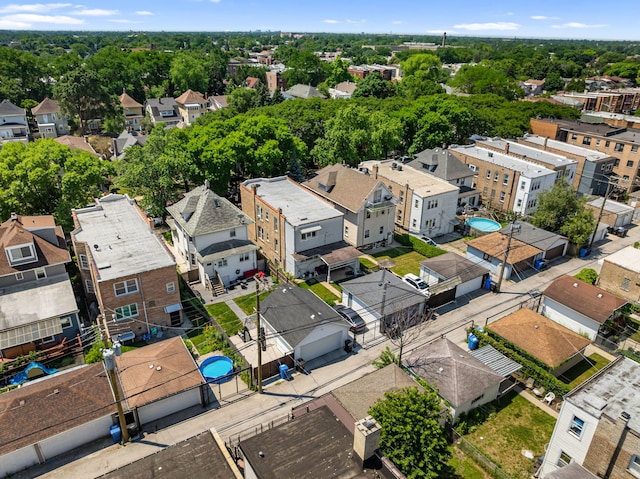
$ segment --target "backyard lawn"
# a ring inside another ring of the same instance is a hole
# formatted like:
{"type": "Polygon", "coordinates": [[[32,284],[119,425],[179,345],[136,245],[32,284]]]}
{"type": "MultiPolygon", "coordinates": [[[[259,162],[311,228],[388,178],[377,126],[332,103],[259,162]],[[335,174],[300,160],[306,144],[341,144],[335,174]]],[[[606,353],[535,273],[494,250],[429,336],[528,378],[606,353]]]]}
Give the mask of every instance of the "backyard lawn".
{"type": "Polygon", "coordinates": [[[242,329],[243,325],[242,321],[238,317],[225,302],[220,302],[206,305],[206,309],[208,313],[222,328],[228,336],[231,336],[238,333],[242,329]]]}
{"type": "Polygon", "coordinates": [[[594,353],[561,375],[559,379],[570,386],[571,390],[584,382],[605,366],[611,362],[603,357],[595,353],[594,353]]]}
{"type": "MultiPolygon", "coordinates": [[[[251,315],[255,313],[256,303],[256,297],[255,292],[247,294],[241,297],[235,298],[234,301],[242,310],[246,315],[251,315]]],[[[260,294],[260,301],[264,300],[272,291],[265,291],[260,294]]]]}
{"type": "Polygon", "coordinates": [[[390,259],[395,262],[395,266],[390,270],[401,277],[408,273],[412,273],[418,275],[420,274],[420,261],[426,260],[425,256],[415,251],[410,247],[398,247],[382,251],[373,255],[377,261],[384,259],[390,259]]]}
{"type": "Polygon", "coordinates": [[[442,475],[444,479],[490,479],[491,477],[488,473],[484,472],[478,465],[461,450],[456,445],[452,449],[452,455],[448,463],[450,470],[446,472],[442,475]]]}
{"type": "Polygon", "coordinates": [[[318,282],[314,279],[311,279],[306,281],[298,283],[299,287],[310,290],[327,303],[332,306],[336,304],[341,298],[336,295],[331,291],[325,287],[322,283],[318,282]]]}
{"type": "Polygon", "coordinates": [[[502,398],[495,416],[491,416],[471,433],[464,437],[500,466],[503,470],[514,478],[529,477],[529,472],[534,460],[523,456],[522,451],[531,451],[534,457],[542,456],[545,446],[549,441],[555,425],[555,419],[541,409],[515,393],[511,392],[502,398]]]}

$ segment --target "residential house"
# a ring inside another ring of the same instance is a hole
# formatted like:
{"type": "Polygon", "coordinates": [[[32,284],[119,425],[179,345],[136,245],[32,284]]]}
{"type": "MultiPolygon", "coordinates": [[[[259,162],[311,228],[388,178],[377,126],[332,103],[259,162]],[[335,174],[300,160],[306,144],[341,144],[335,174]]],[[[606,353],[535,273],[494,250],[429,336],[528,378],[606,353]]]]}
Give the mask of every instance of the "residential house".
{"type": "Polygon", "coordinates": [[[303,360],[307,362],[323,355],[343,348],[349,337],[349,324],[326,303],[309,290],[294,286],[285,286],[277,288],[261,302],[260,312],[267,335],[272,336],[283,356],[290,355],[296,360],[303,360]]]}
{"type": "Polygon", "coordinates": [[[110,194],[95,201],[94,205],[85,208],[72,210],[76,230],[71,233],[71,237],[85,291],[90,301],[90,312],[94,315],[101,313],[101,323],[108,337],[114,339],[132,338],[148,335],[165,327],[179,327],[182,323],[180,295],[175,260],[154,232],[150,222],[132,199],[126,195],[110,194]]]}
{"type": "Polygon", "coordinates": [[[168,128],[176,127],[181,120],[181,112],[175,99],[170,97],[164,97],[166,98],[148,99],[146,100],[144,106],[145,114],[148,115],[154,125],[161,122],[165,124],[167,129],[168,128]]]}
{"type": "Polygon", "coordinates": [[[546,82],[544,79],[540,80],[532,79],[527,79],[529,80],[519,82],[518,84],[524,91],[524,96],[532,96],[539,95],[543,93],[546,82]]]}
{"type": "Polygon", "coordinates": [[[474,178],[475,188],[481,191],[482,202],[489,207],[504,212],[513,211],[526,216],[534,212],[538,205],[538,195],[552,187],[558,178],[558,173],[554,170],[532,162],[507,154],[491,150],[474,144],[470,145],[450,147],[449,151],[469,167],[475,174],[474,178]]]}
{"type": "Polygon", "coordinates": [[[501,270],[504,268],[503,279],[510,279],[512,275],[517,275],[524,271],[532,268],[536,265],[536,261],[543,259],[544,253],[541,249],[525,243],[514,237],[509,241],[509,236],[498,231],[467,241],[467,247],[466,258],[486,268],[495,276],[499,276],[501,270]],[[508,254],[506,248],[509,243],[508,254]]]}
{"type": "Polygon", "coordinates": [[[484,286],[489,273],[488,269],[458,254],[449,252],[420,262],[420,275],[429,285],[430,296],[429,301],[429,306],[436,307],[478,290],[484,286]]]}
{"type": "Polygon", "coordinates": [[[289,178],[283,176],[274,178],[261,178],[248,180],[240,185],[240,194],[243,212],[254,222],[248,225],[249,238],[260,247],[261,254],[276,267],[298,278],[327,274],[327,280],[337,270],[356,272],[360,269],[358,259],[361,253],[343,240],[344,226],[344,215],[330,204],[289,178]]]}
{"type": "Polygon", "coordinates": [[[287,89],[288,86],[287,81],[282,75],[282,71],[279,69],[272,69],[266,73],[267,87],[270,93],[272,93],[277,90],[283,91],[287,89]]]}
{"type": "Polygon", "coordinates": [[[123,92],[119,97],[120,105],[123,111],[125,122],[125,129],[129,131],[141,131],[141,121],[144,117],[143,105],[138,102],[125,92],[123,92]]]}
{"type": "Polygon", "coordinates": [[[568,183],[581,195],[598,195],[602,196],[606,194],[607,186],[612,177],[613,169],[619,161],[606,153],[542,136],[527,134],[523,137],[517,139],[518,143],[543,150],[551,153],[555,153],[578,162],[577,171],[572,182],[565,176],[568,183]]]}
{"type": "Polygon", "coordinates": [[[309,85],[297,84],[282,93],[285,99],[298,99],[321,98],[326,98],[317,88],[309,85]]]}
{"type": "Polygon", "coordinates": [[[392,273],[382,270],[371,274],[355,278],[341,283],[342,291],[342,303],[356,311],[365,321],[367,330],[384,333],[394,328],[397,323],[401,327],[407,327],[420,322],[426,317],[430,317],[431,312],[427,305],[428,297],[424,295],[392,273]]]}
{"type": "Polygon", "coordinates": [[[146,143],[147,135],[143,135],[132,130],[125,129],[117,138],[112,139],[112,159],[123,159],[126,149],[132,146],[138,146],[143,147],[146,143]]]}
{"type": "MultiPolygon", "coordinates": [[[[621,179],[620,183],[629,191],[635,190],[639,179],[640,161],[640,130],[600,123],[588,123],[583,120],[531,119],[530,124],[532,133],[574,145],[581,146],[604,153],[613,158],[599,168],[605,176],[610,176],[611,171],[621,179]]],[[[602,182],[600,191],[593,193],[603,197],[606,191],[606,184],[602,182]]]]}
{"type": "MultiPolygon", "coordinates": [[[[543,479],[549,478],[566,477],[558,474],[565,466],[577,464],[598,477],[607,477],[611,479],[623,479],[640,476],[640,457],[637,453],[640,449],[640,365],[635,361],[619,356],[611,363],[565,396],[551,439],[547,447],[539,476],[543,479]]],[[[585,476],[572,476],[572,479],[585,476]]]]}
{"type": "Polygon", "coordinates": [[[335,164],[324,167],[314,177],[300,184],[330,203],[344,215],[344,241],[356,247],[360,247],[377,243],[381,241],[391,241],[393,237],[396,202],[391,191],[384,183],[347,166],[339,164],[335,164]]]}
{"type": "Polygon", "coordinates": [[[598,112],[589,112],[581,117],[591,123],[597,123],[601,121],[610,126],[634,129],[640,128],[640,117],[620,113],[598,112]]]}
{"type": "Polygon", "coordinates": [[[13,104],[9,100],[5,99],[0,102],[0,144],[8,142],[17,142],[28,143],[30,133],[25,110],[13,104]]]}
{"type": "Polygon", "coordinates": [[[0,225],[0,244],[4,251],[0,256],[0,358],[10,359],[27,354],[31,351],[47,349],[75,339],[79,331],[78,308],[70,279],[65,266],[71,259],[61,227],[56,225],[53,216],[23,216],[13,213],[10,218],[0,225]]]}
{"type": "Polygon", "coordinates": [[[383,78],[381,79],[389,81],[393,80],[397,73],[397,69],[393,67],[385,65],[351,65],[348,67],[348,71],[350,74],[358,79],[362,79],[366,78],[369,74],[376,73],[378,74],[383,78]]]}
{"type": "MultiPolygon", "coordinates": [[[[537,248],[543,252],[542,259],[549,261],[566,255],[569,244],[569,240],[565,237],[532,225],[532,224],[522,221],[518,221],[514,230],[515,237],[521,242],[537,248]]],[[[511,232],[512,224],[511,224],[499,230],[503,235],[507,235],[511,232]]]]}
{"type": "Polygon", "coordinates": [[[357,87],[356,83],[349,81],[345,81],[337,84],[332,88],[329,88],[329,94],[332,99],[350,99],[357,87]]]}
{"type": "Polygon", "coordinates": [[[598,284],[601,288],[614,293],[618,296],[622,297],[631,302],[640,302],[640,250],[630,245],[604,258],[598,279],[598,284]]]}
{"type": "Polygon", "coordinates": [[[252,89],[256,89],[259,83],[260,83],[260,79],[255,77],[247,77],[244,81],[244,86],[245,84],[246,88],[252,89]]]}
{"type": "Polygon", "coordinates": [[[433,386],[437,391],[439,395],[449,406],[452,424],[456,422],[460,415],[494,400],[498,397],[499,389],[504,377],[499,374],[446,338],[443,337],[414,350],[402,359],[403,365],[413,374],[433,386]]]}
{"type": "Polygon", "coordinates": [[[593,341],[606,323],[614,320],[622,314],[620,310],[628,301],[603,289],[567,275],[564,275],[552,282],[544,291],[542,314],[557,323],[593,341]]]}
{"type": "Polygon", "coordinates": [[[96,157],[101,157],[94,149],[89,142],[87,137],[80,137],[68,135],[64,135],[58,137],[53,140],[58,143],[67,146],[72,149],[75,149],[85,151],[96,157]]]}
{"type": "Polygon", "coordinates": [[[240,278],[250,277],[257,272],[256,246],[248,237],[248,225],[253,223],[252,219],[225,198],[219,196],[210,189],[209,182],[205,180],[205,184],[185,193],[184,198],[172,205],[167,207],[167,211],[171,218],[168,221],[171,231],[173,246],[196,274],[189,280],[199,280],[205,287],[211,287],[210,281],[228,287],[230,283],[240,278]]]}
{"type": "Polygon", "coordinates": [[[209,110],[214,111],[229,107],[228,106],[227,95],[214,95],[209,97],[210,105],[209,110]]]}
{"type": "Polygon", "coordinates": [[[545,364],[553,375],[559,376],[584,359],[584,350],[591,342],[588,338],[576,333],[556,322],[527,308],[522,308],[490,324],[488,328],[493,332],[534,358],[545,364]]]}
{"type": "Polygon", "coordinates": [[[480,203],[480,194],[475,188],[474,175],[476,174],[466,165],[444,148],[437,148],[424,150],[416,155],[414,160],[410,161],[407,165],[421,171],[424,171],[436,177],[446,181],[459,189],[457,204],[458,208],[463,208],[467,206],[478,206],[480,203]]]}
{"type": "Polygon", "coordinates": [[[613,228],[627,226],[631,224],[634,216],[634,207],[609,199],[604,200],[603,196],[590,201],[585,205],[585,209],[591,210],[595,218],[599,217],[602,210],[602,215],[600,218],[600,222],[604,223],[613,228]]]}
{"type": "Polygon", "coordinates": [[[362,163],[359,167],[370,174],[374,179],[383,181],[398,200],[395,222],[397,227],[402,231],[431,237],[435,237],[451,233],[457,223],[456,216],[456,207],[458,198],[459,188],[425,172],[392,160],[384,161],[370,161],[362,163]]]}
{"type": "Polygon", "coordinates": [[[181,124],[185,126],[190,126],[195,123],[196,119],[203,115],[209,111],[209,101],[199,92],[189,89],[177,98],[175,100],[177,104],[179,113],[181,120],[181,124]]]}
{"type": "Polygon", "coordinates": [[[61,113],[58,102],[47,97],[43,101],[31,109],[31,113],[35,118],[41,138],[56,138],[63,135],[67,135],[69,132],[68,120],[66,116],[61,113]]]}

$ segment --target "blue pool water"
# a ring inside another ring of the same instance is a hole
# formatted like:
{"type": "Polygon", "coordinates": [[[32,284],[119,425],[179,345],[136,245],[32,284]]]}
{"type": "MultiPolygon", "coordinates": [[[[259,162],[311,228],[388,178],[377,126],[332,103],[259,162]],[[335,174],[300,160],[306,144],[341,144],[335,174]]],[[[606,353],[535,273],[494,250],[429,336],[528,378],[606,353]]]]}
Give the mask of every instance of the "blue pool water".
{"type": "Polygon", "coordinates": [[[206,359],[199,367],[200,371],[207,382],[218,384],[228,381],[233,377],[230,373],[233,371],[233,361],[225,356],[213,356],[206,359]]]}
{"type": "Polygon", "coordinates": [[[475,218],[468,218],[466,221],[470,228],[473,228],[479,231],[486,232],[494,232],[500,230],[502,226],[498,222],[485,218],[473,217],[475,218]]]}

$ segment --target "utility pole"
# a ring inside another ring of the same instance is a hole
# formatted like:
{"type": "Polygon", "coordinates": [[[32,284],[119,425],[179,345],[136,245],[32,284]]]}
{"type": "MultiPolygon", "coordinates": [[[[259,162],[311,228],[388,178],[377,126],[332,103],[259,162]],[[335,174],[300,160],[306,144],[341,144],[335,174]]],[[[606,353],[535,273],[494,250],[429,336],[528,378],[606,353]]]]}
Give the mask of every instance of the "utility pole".
{"type": "Polygon", "coordinates": [[[119,421],[123,442],[126,443],[130,440],[122,406],[119,388],[117,383],[116,372],[116,366],[115,357],[121,355],[121,346],[117,341],[113,343],[112,348],[103,349],[102,351],[105,368],[107,372],[116,402],[119,421]]]}
{"type": "Polygon", "coordinates": [[[509,233],[505,252],[505,256],[501,266],[499,276],[496,285],[496,292],[501,292],[501,285],[503,278],[511,246],[512,238],[515,232],[520,230],[520,225],[516,225],[515,223],[517,219],[517,214],[514,214],[514,218],[510,225],[510,229],[509,233]]]}
{"type": "Polygon", "coordinates": [[[262,351],[266,349],[266,337],[264,329],[261,327],[260,298],[260,287],[265,273],[260,272],[253,275],[256,282],[256,324],[258,336],[257,343],[258,348],[257,350],[258,366],[257,371],[258,393],[263,394],[262,373],[262,351]]]}
{"type": "Polygon", "coordinates": [[[387,292],[388,283],[385,279],[386,271],[396,265],[394,261],[390,259],[386,259],[379,261],[378,265],[382,268],[382,275],[381,284],[378,286],[383,286],[382,298],[380,314],[381,314],[380,323],[380,332],[385,333],[387,327],[384,315],[387,292]]]}
{"type": "Polygon", "coordinates": [[[611,186],[615,184],[610,181],[608,181],[606,190],[605,195],[603,198],[602,204],[600,208],[598,218],[597,218],[595,227],[588,246],[588,251],[590,251],[593,245],[598,229],[601,220],[604,214],[604,210],[606,203],[611,191],[611,186]]]}

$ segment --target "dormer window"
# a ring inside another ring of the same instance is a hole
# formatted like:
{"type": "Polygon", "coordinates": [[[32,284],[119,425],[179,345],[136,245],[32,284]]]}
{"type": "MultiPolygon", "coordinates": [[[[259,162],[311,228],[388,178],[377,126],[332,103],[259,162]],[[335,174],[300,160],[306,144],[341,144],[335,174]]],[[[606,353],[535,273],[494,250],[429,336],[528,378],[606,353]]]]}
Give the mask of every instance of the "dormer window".
{"type": "Polygon", "coordinates": [[[6,252],[9,260],[12,265],[22,264],[31,262],[37,260],[33,244],[28,244],[15,247],[6,248],[6,252]]]}
{"type": "Polygon", "coordinates": [[[376,203],[377,203],[381,202],[382,198],[382,191],[383,190],[379,189],[374,192],[373,202],[376,203]]]}

